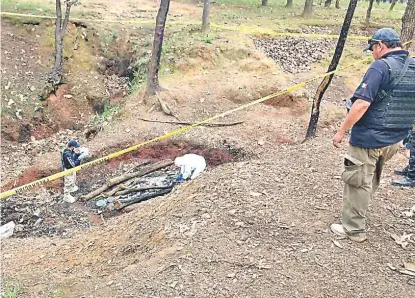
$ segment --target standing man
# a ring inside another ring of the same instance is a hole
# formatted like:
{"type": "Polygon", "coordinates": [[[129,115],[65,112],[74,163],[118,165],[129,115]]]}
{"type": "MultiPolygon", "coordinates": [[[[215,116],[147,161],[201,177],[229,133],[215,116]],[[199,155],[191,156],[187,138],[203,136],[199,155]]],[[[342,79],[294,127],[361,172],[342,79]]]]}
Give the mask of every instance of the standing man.
{"type": "Polygon", "coordinates": [[[333,146],[339,147],[347,130],[352,129],[347,153],[344,158],[344,171],[341,178],[345,183],[343,195],[342,224],[331,224],[331,231],[339,236],[346,237],[354,241],[361,242],[366,241],[366,214],[371,196],[378,188],[383,167],[385,163],[397,152],[400,142],[406,137],[414,122],[415,118],[415,60],[409,56],[408,52],[402,49],[402,45],[396,31],[390,28],[382,28],[376,32],[368,42],[368,47],[364,50],[370,50],[376,61],[372,63],[352,98],[352,105],[350,110],[333,139],[333,146]]]}
{"type": "MultiPolygon", "coordinates": [[[[67,145],[67,146],[62,153],[62,166],[63,170],[70,169],[80,165],[81,161],[87,155],[80,152],[80,145],[75,140],[71,140],[67,145]]],[[[75,192],[79,189],[76,183],[76,172],[74,172],[64,177],[64,196],[63,200],[69,203],[73,203],[77,200],[70,193],[75,192]]]]}
{"type": "Polygon", "coordinates": [[[410,155],[409,162],[408,166],[401,170],[395,170],[394,172],[395,174],[404,176],[404,178],[397,180],[392,181],[392,185],[398,186],[415,187],[415,127],[414,130],[413,130],[409,133],[407,141],[406,146],[410,151],[410,155]]]}

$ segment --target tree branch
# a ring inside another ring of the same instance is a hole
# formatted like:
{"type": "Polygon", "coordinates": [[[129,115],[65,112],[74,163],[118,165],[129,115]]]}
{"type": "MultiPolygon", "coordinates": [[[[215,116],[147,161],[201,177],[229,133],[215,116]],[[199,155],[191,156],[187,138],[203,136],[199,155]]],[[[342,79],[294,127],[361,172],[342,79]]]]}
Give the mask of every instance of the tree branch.
{"type": "MultiPolygon", "coordinates": [[[[169,124],[184,125],[192,125],[198,123],[196,122],[192,122],[172,121],[168,121],[154,120],[143,118],[142,118],[139,117],[135,118],[146,122],[163,123],[169,124]]],[[[231,126],[238,125],[244,123],[244,121],[236,121],[238,122],[224,123],[206,123],[199,125],[202,126],[216,127],[231,126]]]]}

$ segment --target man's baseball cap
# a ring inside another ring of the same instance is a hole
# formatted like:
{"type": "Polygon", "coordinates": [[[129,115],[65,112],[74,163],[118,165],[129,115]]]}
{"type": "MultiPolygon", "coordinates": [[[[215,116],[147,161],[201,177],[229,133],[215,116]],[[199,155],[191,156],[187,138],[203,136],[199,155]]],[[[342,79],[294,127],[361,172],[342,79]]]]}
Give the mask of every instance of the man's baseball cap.
{"type": "Polygon", "coordinates": [[[68,144],[67,146],[68,148],[71,147],[79,148],[80,146],[77,141],[73,140],[71,140],[68,144]]]}
{"type": "Polygon", "coordinates": [[[394,29],[390,28],[381,28],[373,34],[373,35],[368,41],[368,46],[363,50],[366,51],[371,51],[373,46],[379,42],[400,42],[400,39],[398,34],[394,29]]]}

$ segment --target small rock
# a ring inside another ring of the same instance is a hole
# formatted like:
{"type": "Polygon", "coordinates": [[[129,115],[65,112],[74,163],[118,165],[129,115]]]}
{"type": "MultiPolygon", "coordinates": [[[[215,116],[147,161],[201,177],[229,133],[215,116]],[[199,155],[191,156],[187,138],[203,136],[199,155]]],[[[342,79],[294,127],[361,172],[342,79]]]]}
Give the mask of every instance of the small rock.
{"type": "Polygon", "coordinates": [[[37,216],[35,217],[40,217],[41,210],[39,208],[37,209],[33,212],[33,215],[37,216]]]}
{"type": "Polygon", "coordinates": [[[65,94],[64,97],[64,98],[69,99],[73,98],[73,96],[69,94],[65,94]]]}
{"type": "Polygon", "coordinates": [[[39,218],[34,224],[34,226],[38,226],[42,223],[43,219],[41,218],[39,218]]]}
{"type": "Polygon", "coordinates": [[[227,276],[227,278],[233,278],[237,275],[234,273],[229,273],[227,276]]]}
{"type": "Polygon", "coordinates": [[[178,281],[176,281],[172,282],[169,286],[172,288],[175,288],[178,283],[178,281]]]}
{"type": "Polygon", "coordinates": [[[257,197],[261,196],[262,194],[257,192],[251,191],[250,194],[250,196],[257,197]]]}
{"type": "Polygon", "coordinates": [[[203,213],[201,217],[205,219],[210,219],[211,218],[210,214],[206,213],[204,213],[204,215],[203,213]]]}
{"type": "Polygon", "coordinates": [[[31,86],[30,89],[31,93],[32,92],[36,91],[36,87],[35,86],[31,86]]]}

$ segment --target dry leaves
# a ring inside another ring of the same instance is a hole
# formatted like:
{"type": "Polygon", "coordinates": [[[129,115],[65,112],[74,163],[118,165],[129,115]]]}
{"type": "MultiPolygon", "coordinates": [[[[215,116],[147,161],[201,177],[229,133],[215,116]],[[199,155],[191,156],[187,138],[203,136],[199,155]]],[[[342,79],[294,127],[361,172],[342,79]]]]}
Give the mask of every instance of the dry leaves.
{"type": "Polygon", "coordinates": [[[401,236],[399,236],[395,234],[391,233],[390,235],[392,239],[394,239],[395,242],[403,248],[405,249],[409,244],[410,243],[414,243],[414,241],[410,238],[415,234],[405,234],[405,233],[401,236]]]}

